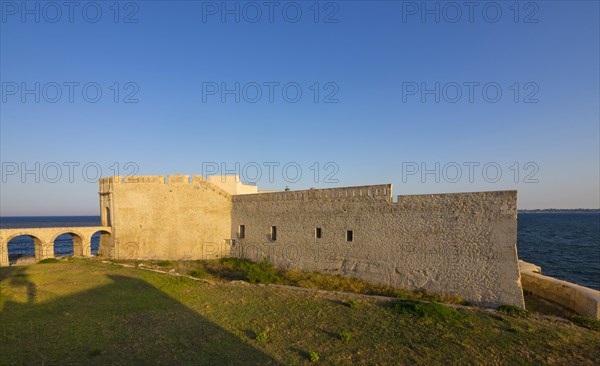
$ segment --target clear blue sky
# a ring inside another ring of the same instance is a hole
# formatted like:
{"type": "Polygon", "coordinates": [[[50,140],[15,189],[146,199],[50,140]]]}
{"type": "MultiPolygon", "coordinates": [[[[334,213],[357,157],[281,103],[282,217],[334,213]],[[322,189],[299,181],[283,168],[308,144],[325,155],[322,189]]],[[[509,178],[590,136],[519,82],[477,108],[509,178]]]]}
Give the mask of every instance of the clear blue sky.
{"type": "Polygon", "coordinates": [[[0,26],[1,132],[1,160],[3,164],[0,215],[47,215],[98,214],[98,202],[95,169],[100,166],[103,176],[112,175],[115,165],[133,162],[144,175],[201,174],[205,163],[226,163],[230,169],[253,162],[263,167],[260,189],[292,189],[394,183],[394,195],[506,189],[519,189],[519,208],[599,208],[600,78],[598,1],[552,1],[522,2],[514,9],[513,1],[479,2],[471,17],[463,2],[429,2],[426,9],[418,2],[366,1],[277,3],[271,15],[263,2],[229,2],[225,10],[220,2],[182,1],[148,1],[120,2],[118,14],[112,2],[78,3],[70,15],[67,6],[58,11],[44,2],[2,2],[0,26]],[[287,163],[298,163],[303,177],[294,183],[294,168],[284,180],[281,168],[287,163]],[[337,164],[336,183],[324,181],[328,161],[337,164]],[[240,101],[213,88],[233,88],[239,83],[240,101]],[[439,162],[439,183],[434,174],[420,176],[421,164],[432,171],[439,162]],[[266,162],[278,162],[273,182],[269,182],[266,162]],[[34,172],[21,177],[22,168],[34,170],[39,162],[39,184],[34,172]],[[439,104],[435,94],[421,94],[423,88],[434,89],[439,84],[439,104]],[[427,10],[439,5],[439,23],[427,10]],[[319,162],[319,182],[314,182],[314,162],[319,162]],[[137,103],[122,103],[134,90],[137,103]],[[294,104],[295,88],[299,86],[303,96],[294,104]],[[91,102],[99,85],[102,95],[96,103],[91,102]],[[469,101],[469,82],[478,83],[469,101]],[[276,82],[271,103],[268,82],[276,82]],[[470,162],[475,163],[472,181],[468,177],[470,162]],[[56,179],[56,165],[62,166],[62,176],[56,179]],[[74,162],[72,183],[69,178],[69,164],[74,162]],[[456,180],[456,166],[462,167],[462,176],[456,180]],[[503,176],[493,183],[498,166],[503,176]],[[498,86],[503,95],[494,103],[498,86]],[[85,180],[81,170],[86,163],[88,168],[85,180]],[[115,82],[120,91],[115,104],[115,82]],[[315,82],[320,91],[315,104],[315,82]],[[69,102],[69,84],[75,92],[69,102]],[[257,99],[257,84],[263,94],[257,99]],[[82,88],[90,85],[84,98],[82,88]],[[481,170],[488,163],[487,176],[481,170]]]}

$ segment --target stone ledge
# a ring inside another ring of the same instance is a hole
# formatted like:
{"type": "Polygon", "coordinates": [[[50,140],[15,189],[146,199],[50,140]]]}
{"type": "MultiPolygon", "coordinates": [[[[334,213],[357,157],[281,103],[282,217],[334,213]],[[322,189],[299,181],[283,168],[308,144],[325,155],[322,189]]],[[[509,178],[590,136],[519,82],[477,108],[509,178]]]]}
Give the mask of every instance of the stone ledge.
{"type": "Polygon", "coordinates": [[[528,291],[537,296],[556,303],[576,312],[581,315],[596,319],[600,319],[600,291],[550,277],[541,274],[541,267],[519,260],[519,265],[523,290],[528,291]]]}

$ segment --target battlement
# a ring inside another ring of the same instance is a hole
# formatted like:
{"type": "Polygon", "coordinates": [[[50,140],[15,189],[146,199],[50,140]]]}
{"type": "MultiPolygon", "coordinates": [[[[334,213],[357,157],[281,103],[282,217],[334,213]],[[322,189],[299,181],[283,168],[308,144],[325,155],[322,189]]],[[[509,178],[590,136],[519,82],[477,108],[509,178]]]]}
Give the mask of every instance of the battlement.
{"type": "Polygon", "coordinates": [[[342,198],[350,200],[372,200],[392,202],[392,184],[382,184],[380,185],[374,185],[338,188],[314,189],[295,191],[285,191],[265,193],[238,195],[231,196],[234,202],[270,201],[289,200],[298,200],[303,201],[316,200],[337,199],[342,198]]]}
{"type": "Polygon", "coordinates": [[[142,184],[155,185],[176,186],[187,185],[211,189],[221,195],[227,196],[231,196],[228,192],[214,184],[210,183],[202,175],[193,175],[190,177],[189,175],[175,174],[176,175],[162,176],[116,176],[104,177],[99,179],[99,190],[100,194],[112,192],[115,186],[123,186],[127,184],[133,184],[138,185],[142,184]]]}
{"type": "Polygon", "coordinates": [[[504,191],[464,192],[454,193],[426,194],[403,195],[399,195],[394,207],[401,210],[409,210],[413,212],[454,212],[458,210],[462,210],[463,205],[471,208],[472,212],[496,212],[503,215],[510,215],[516,219],[517,211],[517,191],[513,190],[506,190],[504,191]]]}

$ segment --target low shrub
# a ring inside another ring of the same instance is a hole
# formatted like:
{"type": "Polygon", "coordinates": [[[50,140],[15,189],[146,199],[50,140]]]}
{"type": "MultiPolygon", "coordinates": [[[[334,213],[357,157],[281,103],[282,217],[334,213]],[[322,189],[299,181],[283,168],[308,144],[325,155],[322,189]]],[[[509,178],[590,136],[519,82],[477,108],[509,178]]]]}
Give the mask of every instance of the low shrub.
{"type": "Polygon", "coordinates": [[[278,281],[278,276],[273,266],[266,257],[261,262],[257,263],[252,263],[252,265],[247,269],[246,274],[249,282],[254,283],[260,283],[265,284],[274,283],[278,281]]]}
{"type": "Polygon", "coordinates": [[[318,362],[320,358],[317,352],[311,351],[309,353],[309,357],[312,362],[318,362]]]}
{"type": "Polygon", "coordinates": [[[417,318],[423,318],[443,322],[451,322],[459,320],[463,317],[462,314],[455,309],[433,302],[428,303],[410,300],[400,300],[391,302],[390,306],[392,310],[400,314],[413,316],[417,318]]]}
{"type": "Polygon", "coordinates": [[[257,283],[266,284],[279,282],[280,278],[276,270],[266,257],[261,261],[257,263],[246,259],[234,258],[221,258],[221,264],[231,269],[239,271],[243,273],[244,279],[251,283],[257,283]]]}
{"type": "Polygon", "coordinates": [[[530,316],[530,312],[526,310],[519,307],[512,305],[506,304],[498,307],[498,311],[510,316],[517,318],[527,318],[530,316]]]}

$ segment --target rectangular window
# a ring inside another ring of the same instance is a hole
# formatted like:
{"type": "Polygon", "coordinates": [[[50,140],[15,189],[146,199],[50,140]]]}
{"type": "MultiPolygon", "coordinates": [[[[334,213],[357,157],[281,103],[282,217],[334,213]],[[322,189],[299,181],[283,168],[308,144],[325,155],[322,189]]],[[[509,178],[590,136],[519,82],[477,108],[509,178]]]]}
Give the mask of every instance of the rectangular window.
{"type": "Polygon", "coordinates": [[[271,233],[270,231],[271,240],[274,241],[277,239],[277,230],[276,226],[271,226],[271,233]]]}
{"type": "Polygon", "coordinates": [[[353,231],[351,230],[347,230],[346,235],[346,241],[351,242],[353,241],[353,231]]]}
{"type": "Polygon", "coordinates": [[[315,231],[315,237],[317,238],[321,238],[322,236],[322,231],[320,227],[317,227],[315,231]]]}
{"type": "Polygon", "coordinates": [[[245,238],[245,225],[239,225],[238,237],[241,239],[245,238]]]}

